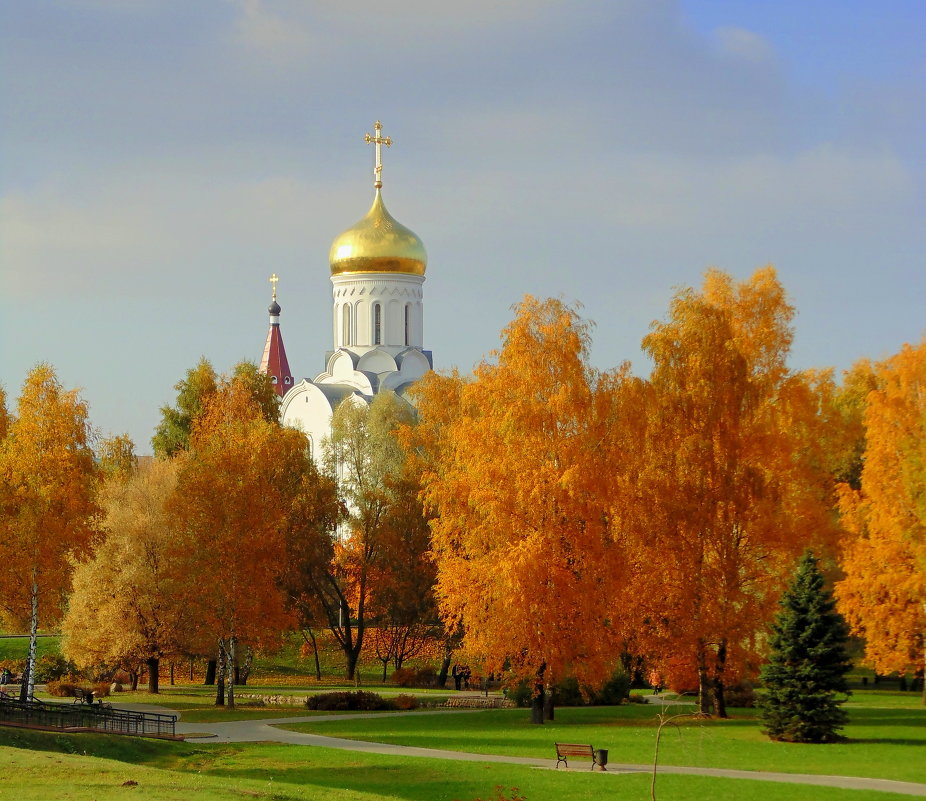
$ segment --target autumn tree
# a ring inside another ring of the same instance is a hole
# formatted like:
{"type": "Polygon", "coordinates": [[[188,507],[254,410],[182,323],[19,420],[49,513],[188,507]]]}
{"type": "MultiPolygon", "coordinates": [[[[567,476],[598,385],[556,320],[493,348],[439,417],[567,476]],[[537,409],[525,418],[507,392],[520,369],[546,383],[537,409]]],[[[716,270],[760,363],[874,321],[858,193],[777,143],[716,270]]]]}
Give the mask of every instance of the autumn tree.
{"type": "MultiPolygon", "coordinates": [[[[219,389],[220,379],[210,362],[204,356],[174,387],[178,393],[175,407],[166,405],[161,408],[161,421],[152,440],[155,455],[162,457],[169,456],[188,449],[194,423],[204,411],[208,402],[219,389]]],[[[232,375],[244,388],[265,421],[279,423],[280,399],[273,388],[270,376],[261,372],[253,362],[241,361],[233,368],[232,375]]]]}
{"type": "Polygon", "coordinates": [[[187,575],[196,577],[197,591],[190,600],[198,620],[212,634],[225,668],[228,705],[234,706],[234,665],[242,647],[272,647],[291,622],[278,581],[286,554],[286,532],[291,512],[309,461],[304,434],[267,421],[246,382],[237,377],[222,380],[216,393],[208,399],[201,415],[193,421],[189,450],[180,458],[177,487],[169,509],[180,527],[187,575]]]}
{"type": "Polygon", "coordinates": [[[333,543],[333,560],[324,581],[318,581],[318,599],[323,606],[331,631],[346,657],[346,677],[353,679],[369,621],[368,605],[374,592],[379,564],[383,556],[389,516],[398,498],[396,481],[403,473],[406,457],[397,435],[398,427],[413,420],[413,409],[394,393],[378,393],[369,404],[349,398],[340,404],[332,416],[330,437],[323,443],[325,472],[335,482],[348,515],[333,543]]]}
{"type": "Polygon", "coordinates": [[[267,422],[280,423],[280,409],[281,397],[277,394],[269,374],[260,371],[255,363],[245,360],[235,365],[232,372],[232,377],[244,384],[252,400],[259,410],[262,417],[267,422]]]}
{"type": "Polygon", "coordinates": [[[673,299],[668,321],[655,323],[642,345],[655,364],[648,382],[644,439],[639,458],[639,493],[631,514],[623,513],[624,525],[637,536],[640,550],[652,572],[637,571],[637,595],[647,600],[640,638],[665,671],[678,670],[679,661],[697,676],[701,711],[725,716],[724,685],[758,658],[758,634],[771,617],[790,563],[809,544],[826,540],[835,531],[829,512],[833,483],[819,451],[819,404],[809,380],[787,369],[793,311],[771,266],[739,285],[721,271],[708,271],[702,291],[683,290],[673,299]]]}
{"type": "Polygon", "coordinates": [[[80,667],[111,665],[130,669],[140,663],[147,665],[149,693],[158,693],[159,660],[185,652],[197,627],[190,614],[189,595],[199,586],[199,578],[184,571],[184,555],[168,505],[176,490],[179,462],[175,460],[153,460],[134,473],[112,475],[101,490],[101,502],[104,510],[103,537],[90,560],[75,568],[74,587],[62,625],[62,652],[80,667]]]}
{"type": "Polygon", "coordinates": [[[97,460],[100,471],[105,480],[114,478],[125,480],[133,476],[138,468],[138,458],[136,454],[134,444],[128,434],[122,434],[109,437],[101,440],[97,448],[97,460]]]}
{"type": "Polygon", "coordinates": [[[619,581],[623,562],[616,557],[601,481],[604,471],[596,453],[602,436],[597,408],[598,375],[588,366],[589,325],[573,309],[556,300],[539,301],[528,296],[516,309],[516,317],[503,332],[503,343],[496,362],[482,362],[469,382],[455,376],[426,376],[416,388],[421,418],[419,446],[427,455],[422,481],[428,508],[437,514],[433,520],[432,547],[437,569],[437,598],[448,631],[460,626],[465,630],[463,648],[484,660],[487,670],[499,672],[509,665],[515,677],[531,679],[535,687],[532,720],[542,724],[545,704],[556,681],[573,672],[585,683],[600,683],[613,667],[609,626],[616,626],[617,609],[606,610],[602,601],[619,581]]]}
{"type": "Polygon", "coordinates": [[[847,577],[836,588],[840,606],[854,633],[865,638],[865,658],[876,670],[921,673],[924,668],[924,649],[926,645],[926,338],[917,346],[905,345],[898,354],[876,366],[877,387],[867,394],[865,454],[860,490],[844,484],[840,500],[844,524],[852,535],[844,551],[842,565],[847,577]]]}
{"type": "Polygon", "coordinates": [[[0,610],[7,621],[30,626],[30,644],[27,668],[28,677],[23,681],[22,698],[33,694],[37,630],[40,618],[45,625],[52,625],[60,618],[70,586],[74,561],[84,560],[95,530],[98,510],[95,502],[96,472],[87,407],[75,390],[64,390],[50,365],[40,364],[28,374],[19,399],[16,416],[10,421],[0,451],[0,528],[6,548],[0,569],[0,610]]]}
{"type": "Polygon", "coordinates": [[[383,681],[390,661],[396,670],[402,669],[405,660],[419,655],[440,631],[435,599],[433,591],[436,575],[434,564],[430,557],[430,529],[420,499],[420,485],[415,474],[415,461],[406,461],[402,473],[388,481],[393,498],[383,522],[381,555],[373,567],[372,585],[374,589],[370,610],[376,629],[374,633],[377,657],[383,664],[383,681]]]}
{"type": "Polygon", "coordinates": [[[193,423],[203,412],[208,399],[216,394],[218,387],[218,377],[212,365],[206,358],[202,357],[196,366],[187,371],[186,377],[178,382],[174,387],[178,392],[176,406],[165,405],[161,409],[162,418],[152,439],[155,456],[168,457],[188,448],[193,423]]]}
{"type": "Polygon", "coordinates": [[[793,579],[780,602],[780,610],[773,625],[769,643],[770,657],[761,674],[766,691],[762,701],[763,730],[774,740],[806,743],[834,742],[848,718],[841,706],[849,693],[846,675],[852,666],[846,650],[848,626],[837,610],[832,593],[825,587],[823,575],[812,552],[807,551],[801,559],[793,579]]]}

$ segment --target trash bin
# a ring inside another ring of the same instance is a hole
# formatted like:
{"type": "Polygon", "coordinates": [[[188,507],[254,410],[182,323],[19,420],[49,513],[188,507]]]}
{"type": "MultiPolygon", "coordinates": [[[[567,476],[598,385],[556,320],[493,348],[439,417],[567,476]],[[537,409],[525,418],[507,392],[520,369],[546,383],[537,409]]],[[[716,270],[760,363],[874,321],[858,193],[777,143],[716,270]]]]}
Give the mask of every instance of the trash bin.
{"type": "Polygon", "coordinates": [[[606,765],[608,761],[608,749],[595,749],[595,770],[606,771],[606,765]]]}

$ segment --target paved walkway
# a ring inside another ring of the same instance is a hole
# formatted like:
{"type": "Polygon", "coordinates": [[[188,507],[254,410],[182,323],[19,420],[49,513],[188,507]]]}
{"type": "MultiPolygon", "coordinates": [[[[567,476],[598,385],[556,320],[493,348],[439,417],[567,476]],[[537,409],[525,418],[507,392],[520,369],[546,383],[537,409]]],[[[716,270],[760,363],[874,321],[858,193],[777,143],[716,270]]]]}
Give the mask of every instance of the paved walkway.
{"type": "MultiPolygon", "coordinates": [[[[480,754],[343,739],[280,729],[279,724],[333,720],[380,718],[385,714],[416,716],[462,714],[478,710],[455,710],[451,713],[444,711],[425,711],[344,715],[320,715],[285,718],[254,719],[215,723],[177,723],[177,734],[207,734],[207,737],[187,737],[190,742],[270,742],[315,746],[386,755],[409,756],[450,760],[518,764],[550,769],[554,769],[555,759],[480,754]]],[[[834,787],[843,789],[878,791],[926,797],[926,784],[870,778],[674,766],[659,766],[658,773],[694,775],[834,787]]],[[[614,763],[608,762],[608,773],[595,775],[616,775],[652,771],[652,765],[614,763]]],[[[173,714],[173,710],[142,705],[147,711],[173,714]]]]}

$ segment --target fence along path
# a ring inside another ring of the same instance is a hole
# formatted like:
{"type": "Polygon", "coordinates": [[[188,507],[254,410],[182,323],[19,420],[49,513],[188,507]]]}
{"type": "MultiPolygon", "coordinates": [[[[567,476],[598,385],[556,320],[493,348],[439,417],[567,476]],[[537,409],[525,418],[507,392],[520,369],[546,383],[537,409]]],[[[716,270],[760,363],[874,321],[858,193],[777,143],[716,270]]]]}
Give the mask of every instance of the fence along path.
{"type": "Polygon", "coordinates": [[[87,729],[95,731],[143,736],[176,737],[176,715],[125,710],[102,705],[51,703],[34,700],[24,702],[8,698],[0,698],[0,724],[26,726],[66,730],[87,729]]]}

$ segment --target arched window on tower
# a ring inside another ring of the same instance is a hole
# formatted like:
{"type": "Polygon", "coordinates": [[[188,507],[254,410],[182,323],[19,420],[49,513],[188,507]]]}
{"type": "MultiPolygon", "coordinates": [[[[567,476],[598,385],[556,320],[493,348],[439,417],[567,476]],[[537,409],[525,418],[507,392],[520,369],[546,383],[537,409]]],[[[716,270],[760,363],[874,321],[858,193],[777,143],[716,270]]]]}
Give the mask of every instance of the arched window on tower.
{"type": "Polygon", "coordinates": [[[382,307],[380,303],[375,303],[373,307],[373,344],[378,345],[382,344],[382,307]]]}
{"type": "Polygon", "coordinates": [[[351,344],[351,310],[349,304],[344,304],[342,308],[342,345],[346,346],[351,344]]]}
{"type": "Polygon", "coordinates": [[[410,345],[410,304],[406,304],[404,308],[404,343],[406,346],[410,345]]]}

